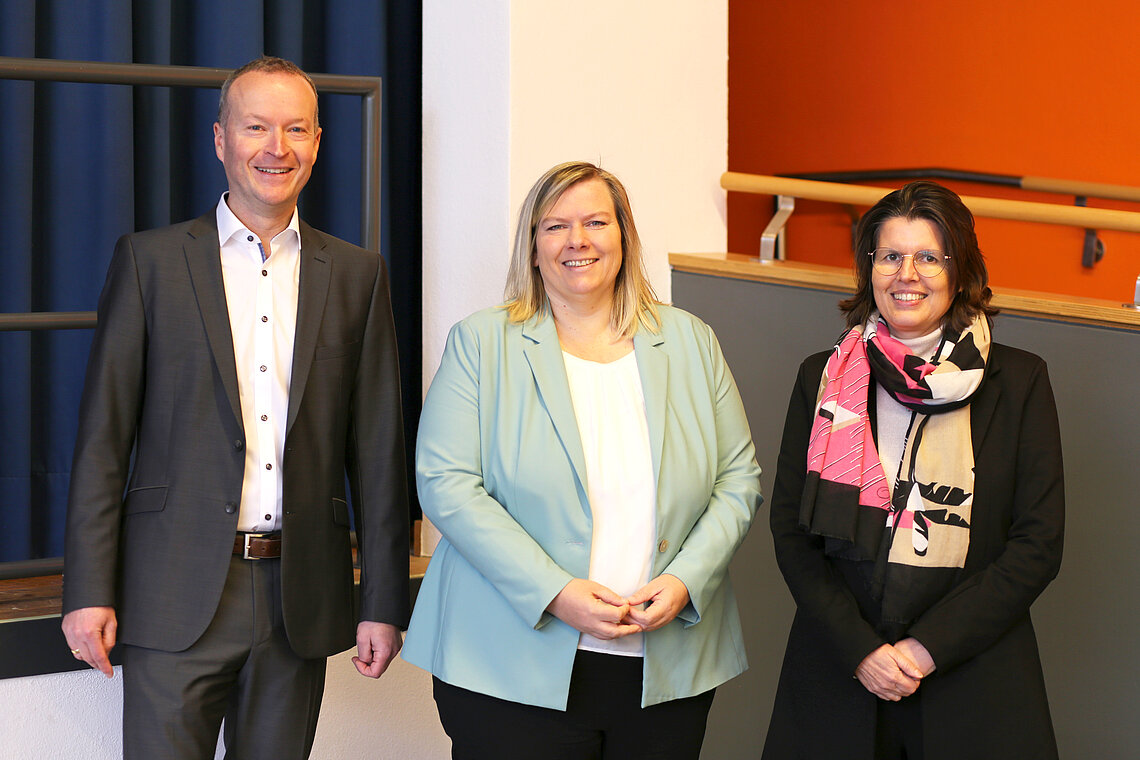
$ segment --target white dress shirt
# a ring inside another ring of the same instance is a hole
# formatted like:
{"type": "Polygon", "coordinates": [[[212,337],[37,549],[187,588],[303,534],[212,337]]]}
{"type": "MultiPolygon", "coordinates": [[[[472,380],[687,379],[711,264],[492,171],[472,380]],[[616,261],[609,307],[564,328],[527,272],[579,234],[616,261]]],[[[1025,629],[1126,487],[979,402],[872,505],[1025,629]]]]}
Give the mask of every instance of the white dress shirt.
{"type": "Polygon", "coordinates": [[[298,216],[295,209],[288,227],[270,240],[270,249],[263,258],[260,241],[229,209],[224,193],[216,209],[222,271],[235,357],[242,421],[245,434],[245,463],[237,530],[256,532],[280,530],[283,483],[281,469],[291,375],[299,287],[300,243],[298,216]]]}

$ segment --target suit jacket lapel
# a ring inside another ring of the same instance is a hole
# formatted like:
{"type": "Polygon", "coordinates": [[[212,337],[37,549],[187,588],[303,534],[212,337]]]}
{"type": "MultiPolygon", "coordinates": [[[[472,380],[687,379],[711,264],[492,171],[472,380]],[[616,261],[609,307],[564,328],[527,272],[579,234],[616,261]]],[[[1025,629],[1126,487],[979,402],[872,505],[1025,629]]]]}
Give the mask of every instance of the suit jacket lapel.
{"type": "Polygon", "coordinates": [[[191,225],[183,249],[199,309],[205,328],[211,352],[236,421],[241,425],[242,419],[232,335],[221,267],[219,243],[215,212],[211,211],[194,221],[191,225]]]}
{"type": "MultiPolygon", "coordinates": [[[[975,397],[970,402],[972,448],[976,459],[988,432],[998,400],[1001,394],[1000,362],[993,360],[991,352],[991,359],[987,365],[985,381],[975,397]]],[[[876,384],[872,378],[869,389],[868,400],[868,412],[873,436],[877,447],[877,403],[876,384]]]]}
{"type": "Polygon", "coordinates": [[[553,319],[547,315],[526,322],[522,327],[522,333],[525,341],[524,354],[530,366],[541,401],[550,418],[583,490],[588,489],[583,449],[574,412],[561,348],[553,319]]]}
{"type": "Polygon", "coordinates": [[[652,457],[652,463],[659,496],[663,491],[660,480],[664,433],[666,401],[668,393],[668,356],[662,347],[665,342],[663,335],[640,330],[634,338],[634,343],[645,403],[652,457]]]}
{"type": "Polygon", "coordinates": [[[297,313],[286,431],[287,436],[296,418],[312,364],[318,335],[326,305],[331,274],[332,263],[327,251],[325,240],[312,228],[302,221],[300,225],[301,237],[301,256],[297,313]]]}
{"type": "Polygon", "coordinates": [[[995,361],[994,353],[991,349],[991,355],[986,370],[986,376],[982,386],[975,398],[971,400],[971,433],[973,450],[976,458],[988,433],[993,417],[993,413],[1001,394],[1000,361],[995,361]]]}

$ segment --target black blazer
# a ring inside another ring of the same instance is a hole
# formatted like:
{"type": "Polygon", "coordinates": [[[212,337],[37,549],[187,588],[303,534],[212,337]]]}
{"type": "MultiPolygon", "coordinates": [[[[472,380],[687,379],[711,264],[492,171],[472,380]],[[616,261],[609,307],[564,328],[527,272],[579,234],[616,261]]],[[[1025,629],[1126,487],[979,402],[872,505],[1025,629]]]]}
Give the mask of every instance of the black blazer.
{"type": "MultiPolygon", "coordinates": [[[[985,383],[970,406],[975,469],[975,490],[969,551],[955,587],[909,626],[907,633],[925,645],[937,666],[920,687],[926,760],[980,757],[1057,757],[1037,648],[1029,614],[1030,605],[1059,571],[1063,541],[1064,493],[1059,426],[1045,363],[1035,355],[1002,345],[992,345],[985,383]]],[[[856,666],[885,640],[859,608],[862,591],[847,581],[855,577],[842,561],[825,556],[821,539],[798,528],[798,519],[815,398],[828,351],[813,355],[803,363],[790,401],[769,514],[777,561],[797,604],[763,758],[872,758],[877,699],[853,678],[856,666]]]]}
{"type": "MultiPolygon", "coordinates": [[[[71,480],[65,545],[64,612],[88,606],[113,605],[119,620],[120,642],[169,651],[184,650],[204,632],[218,606],[232,551],[242,485],[245,438],[240,411],[234,352],[223,283],[215,211],[194,221],[125,236],[118,242],[99,304],[99,319],[90,355],[71,480]]],[[[361,561],[360,619],[405,626],[409,617],[407,503],[397,357],[386,269],[381,256],[319,232],[302,222],[298,309],[283,461],[282,602],[288,639],[296,653],[306,659],[331,655],[354,645],[356,623],[345,474],[352,489],[361,561]]]]}

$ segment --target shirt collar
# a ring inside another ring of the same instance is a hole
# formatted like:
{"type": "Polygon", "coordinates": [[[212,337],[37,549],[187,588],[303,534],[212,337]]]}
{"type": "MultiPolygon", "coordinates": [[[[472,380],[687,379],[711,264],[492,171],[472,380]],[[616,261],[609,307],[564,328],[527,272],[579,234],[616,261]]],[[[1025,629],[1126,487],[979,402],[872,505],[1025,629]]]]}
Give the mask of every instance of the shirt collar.
{"type": "MultiPolygon", "coordinates": [[[[222,193],[216,209],[216,218],[219,236],[219,244],[223,246],[232,238],[240,233],[242,237],[253,234],[233,213],[226,202],[228,191],[222,193]]],[[[299,218],[298,211],[295,207],[289,223],[286,228],[273,239],[292,230],[299,247],[300,241],[299,218]]]]}

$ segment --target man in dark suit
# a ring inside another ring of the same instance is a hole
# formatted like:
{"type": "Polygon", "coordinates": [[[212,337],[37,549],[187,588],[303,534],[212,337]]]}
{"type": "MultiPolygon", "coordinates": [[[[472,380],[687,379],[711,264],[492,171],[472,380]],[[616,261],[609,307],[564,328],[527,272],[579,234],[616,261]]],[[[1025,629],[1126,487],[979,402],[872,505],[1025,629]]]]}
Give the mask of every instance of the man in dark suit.
{"type": "Polygon", "coordinates": [[[124,675],[124,753],[126,758],[211,758],[224,715],[227,758],[305,758],[311,749],[329,656],[357,644],[356,668],[377,678],[398,652],[409,614],[407,512],[397,358],[386,269],[381,257],[300,223],[295,204],[310,175],[321,141],[315,86],[299,68],[281,59],[261,58],[235,71],[223,86],[214,139],[230,188],[213,211],[194,221],[122,237],[116,248],[99,305],[99,320],[89,360],[71,483],[66,533],[63,630],[75,657],[112,676],[108,650],[121,643],[124,675]],[[352,492],[361,571],[359,613],[355,614],[346,472],[352,492]]]}

